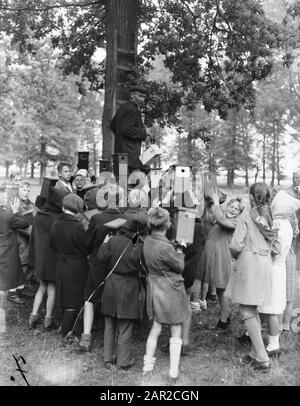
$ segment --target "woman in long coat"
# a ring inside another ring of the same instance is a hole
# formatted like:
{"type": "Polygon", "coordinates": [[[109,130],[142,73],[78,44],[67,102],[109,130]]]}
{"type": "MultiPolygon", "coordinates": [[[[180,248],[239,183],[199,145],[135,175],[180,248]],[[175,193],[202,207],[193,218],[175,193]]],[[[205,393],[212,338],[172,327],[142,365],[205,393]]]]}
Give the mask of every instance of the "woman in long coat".
{"type": "Polygon", "coordinates": [[[50,244],[55,254],[56,266],[56,302],[57,306],[63,309],[62,331],[61,332],[63,338],[72,330],[79,311],[84,302],[84,291],[88,273],[88,264],[87,257],[88,253],[87,244],[87,234],[76,215],[82,211],[84,207],[84,202],[78,195],[70,194],[63,199],[63,212],[58,219],[54,221],[50,231],[50,244]]]}
{"type": "Polygon", "coordinates": [[[45,294],[47,293],[46,308],[46,313],[44,323],[45,330],[51,330],[57,327],[53,320],[53,313],[55,302],[55,289],[56,273],[55,256],[50,244],[50,230],[53,223],[60,215],[62,211],[62,200],[68,193],[50,186],[48,198],[42,209],[38,211],[34,221],[30,242],[29,252],[31,253],[30,264],[34,267],[36,276],[39,281],[39,287],[34,299],[33,308],[29,320],[29,328],[36,328],[39,322],[39,310],[45,294]]]}

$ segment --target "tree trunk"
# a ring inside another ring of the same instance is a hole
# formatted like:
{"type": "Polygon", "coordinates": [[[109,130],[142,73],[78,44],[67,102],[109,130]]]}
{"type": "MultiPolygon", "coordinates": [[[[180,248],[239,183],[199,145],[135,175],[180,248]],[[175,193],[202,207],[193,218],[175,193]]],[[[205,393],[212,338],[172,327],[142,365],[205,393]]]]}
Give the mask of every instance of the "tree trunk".
{"type": "Polygon", "coordinates": [[[188,132],[187,141],[187,160],[186,164],[189,164],[194,165],[193,154],[193,146],[192,144],[193,140],[191,132],[188,132]]]}
{"type": "Polygon", "coordinates": [[[5,178],[9,178],[9,174],[10,162],[6,160],[5,163],[5,178]]]}
{"type": "Polygon", "coordinates": [[[245,171],[245,184],[248,188],[249,186],[249,173],[248,166],[246,166],[245,171]]]}
{"type": "Polygon", "coordinates": [[[111,0],[106,3],[106,16],[105,20],[106,30],[106,59],[105,82],[105,97],[103,113],[102,126],[103,143],[102,154],[102,159],[110,159],[114,149],[114,136],[110,128],[110,122],[116,111],[119,100],[123,101],[129,98],[129,93],[125,86],[133,80],[132,74],[135,70],[135,64],[137,48],[137,17],[139,0],[111,0]],[[129,65],[133,66],[131,71],[129,65]]]}
{"type": "Polygon", "coordinates": [[[34,169],[35,163],[33,162],[31,162],[31,171],[30,178],[33,179],[34,177],[34,171],[35,167],[34,169]]]}
{"type": "Polygon", "coordinates": [[[24,167],[24,177],[26,178],[27,177],[28,165],[28,159],[26,159],[24,167]]]}
{"type": "Polygon", "coordinates": [[[97,170],[97,158],[96,143],[95,139],[94,138],[93,147],[93,168],[95,176],[96,176],[97,170]]]}
{"type": "Polygon", "coordinates": [[[272,171],[271,186],[273,187],[275,183],[275,179],[276,161],[276,135],[274,123],[273,124],[273,131],[272,136],[273,134],[272,152],[272,171]]]}
{"type": "Polygon", "coordinates": [[[40,148],[41,146],[40,153],[40,181],[41,183],[41,179],[46,176],[46,167],[47,163],[46,148],[47,143],[43,140],[41,140],[41,141],[40,148]]]}
{"type": "Polygon", "coordinates": [[[232,162],[232,167],[228,168],[227,177],[227,186],[231,188],[234,184],[235,172],[236,152],[236,147],[237,127],[237,111],[238,110],[234,109],[231,114],[231,119],[233,124],[231,128],[231,138],[230,140],[231,142],[229,154],[230,154],[230,162],[232,162]]]}
{"type": "Polygon", "coordinates": [[[257,161],[256,166],[256,170],[254,183],[258,182],[257,181],[259,170],[259,166],[257,161]]]}
{"type": "Polygon", "coordinates": [[[279,134],[277,129],[276,134],[276,161],[277,179],[277,183],[278,187],[280,184],[280,174],[281,176],[280,169],[280,162],[279,145],[279,134]]]}
{"type": "Polygon", "coordinates": [[[262,160],[263,166],[263,172],[262,177],[264,183],[266,179],[266,135],[267,134],[263,133],[263,156],[262,160]]]}
{"type": "Polygon", "coordinates": [[[234,178],[235,176],[234,169],[229,169],[227,172],[227,186],[231,188],[234,184],[234,178]]]}

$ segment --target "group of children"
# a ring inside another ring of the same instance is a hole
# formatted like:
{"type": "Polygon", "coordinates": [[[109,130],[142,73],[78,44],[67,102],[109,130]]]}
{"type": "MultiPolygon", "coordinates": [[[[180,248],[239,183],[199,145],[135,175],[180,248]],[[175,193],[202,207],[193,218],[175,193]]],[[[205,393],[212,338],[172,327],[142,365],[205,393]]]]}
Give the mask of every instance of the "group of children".
{"type": "Polygon", "coordinates": [[[273,195],[265,183],[256,183],[250,189],[250,207],[246,207],[238,197],[220,205],[218,190],[214,191],[206,202],[206,209],[201,219],[195,219],[194,242],[186,247],[185,241],[171,242],[173,217],[173,211],[158,207],[146,208],[147,195],[142,190],[134,189],[128,193],[128,208],[124,210],[124,194],[122,188],[111,182],[100,188],[96,185],[85,188],[87,173],[78,173],[85,178],[72,187],[70,165],[60,163],[58,170],[60,180],[48,190],[47,197],[38,197],[34,206],[23,189],[30,186],[25,182],[19,182],[19,196],[9,203],[6,186],[0,188],[0,307],[5,310],[5,297],[19,304],[23,303],[20,292],[26,279],[28,285],[32,279],[32,269],[39,283],[29,318],[29,329],[35,329],[40,323],[40,307],[46,295],[46,310],[43,327],[48,331],[60,328],[63,342],[67,345],[75,334],[80,335],[77,352],[91,351],[92,329],[96,304],[101,303],[101,312],[104,316],[104,365],[108,370],[116,366],[126,371],[134,364],[132,348],[135,321],[147,315],[153,322],[146,344],[143,373],[148,374],[154,370],[157,343],[164,324],[170,326],[170,340],[166,350],[170,355],[169,379],[176,380],[178,376],[180,356],[191,353],[189,338],[192,311],[207,308],[206,299],[209,285],[216,288],[221,310],[219,320],[215,328],[226,330],[230,327],[231,302],[239,304],[241,315],[247,329],[247,336],[251,344],[251,351],[240,361],[258,371],[267,372],[271,369],[270,357],[280,357],[279,329],[288,329],[295,292],[296,265],[293,244],[299,231],[295,213],[300,209],[300,200],[283,191],[273,195]],[[261,332],[261,314],[266,315],[269,341],[265,349],[261,332]],[[62,310],[60,327],[53,316],[56,306],[62,310]],[[107,208],[100,206],[104,195],[107,208]],[[90,218],[83,213],[93,213],[90,218]],[[21,250],[26,253],[21,260],[21,250]]]}

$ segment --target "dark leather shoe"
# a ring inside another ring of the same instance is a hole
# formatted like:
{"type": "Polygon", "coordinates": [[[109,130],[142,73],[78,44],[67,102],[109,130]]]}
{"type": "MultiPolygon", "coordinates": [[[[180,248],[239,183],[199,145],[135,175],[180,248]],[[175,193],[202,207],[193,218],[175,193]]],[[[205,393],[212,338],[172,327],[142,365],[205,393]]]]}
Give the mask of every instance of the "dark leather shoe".
{"type": "Polygon", "coordinates": [[[228,322],[223,322],[220,320],[219,320],[216,326],[217,329],[227,330],[229,326],[228,322]]]}
{"type": "Polygon", "coordinates": [[[236,338],[239,343],[242,344],[251,344],[251,340],[249,336],[244,333],[242,335],[236,338]]]}
{"type": "Polygon", "coordinates": [[[189,345],[182,345],[181,350],[181,355],[184,356],[190,355],[190,354],[192,351],[192,347],[189,345]]]}
{"type": "Polygon", "coordinates": [[[266,373],[270,372],[271,368],[271,364],[270,361],[259,361],[255,360],[251,363],[251,367],[256,371],[259,371],[265,373],[266,373]]]}
{"type": "Polygon", "coordinates": [[[25,287],[24,289],[17,290],[17,294],[22,298],[26,299],[31,298],[35,296],[35,292],[25,287]]]}
{"type": "Polygon", "coordinates": [[[164,354],[169,354],[169,343],[165,344],[160,347],[161,352],[166,353],[164,354]]]}
{"type": "Polygon", "coordinates": [[[21,298],[17,293],[8,293],[7,300],[8,300],[13,303],[20,305],[25,303],[26,301],[26,300],[21,298]]]}
{"type": "Polygon", "coordinates": [[[282,352],[280,348],[277,348],[279,349],[268,351],[267,349],[267,353],[270,358],[279,358],[282,352]]]}
{"type": "Polygon", "coordinates": [[[123,371],[127,371],[131,368],[132,368],[134,364],[128,364],[130,365],[122,366],[119,365],[117,366],[118,368],[119,369],[123,371]]]}
{"type": "Polygon", "coordinates": [[[114,365],[113,362],[104,362],[104,367],[108,370],[109,370],[113,369],[114,365]]]}
{"type": "Polygon", "coordinates": [[[250,365],[256,360],[253,358],[248,354],[245,356],[241,359],[240,358],[240,362],[244,365],[250,365]]]}

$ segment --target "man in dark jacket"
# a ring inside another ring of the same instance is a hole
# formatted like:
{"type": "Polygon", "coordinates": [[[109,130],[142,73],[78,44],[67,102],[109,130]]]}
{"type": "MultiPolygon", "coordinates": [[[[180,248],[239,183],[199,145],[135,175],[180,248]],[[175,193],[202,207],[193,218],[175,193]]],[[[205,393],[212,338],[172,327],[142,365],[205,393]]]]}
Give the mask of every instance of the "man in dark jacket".
{"type": "Polygon", "coordinates": [[[145,141],[149,137],[146,132],[142,119],[140,109],[145,102],[148,91],[142,87],[135,86],[130,89],[130,100],[124,104],[120,106],[110,125],[115,135],[115,140],[114,153],[124,153],[128,154],[128,172],[129,174],[135,170],[139,170],[148,174],[149,167],[142,164],[142,163],[139,159],[141,152],[142,141],[145,141]]]}

